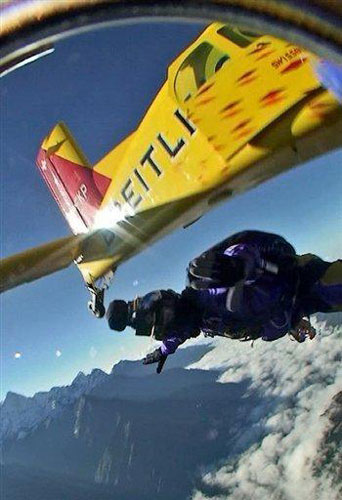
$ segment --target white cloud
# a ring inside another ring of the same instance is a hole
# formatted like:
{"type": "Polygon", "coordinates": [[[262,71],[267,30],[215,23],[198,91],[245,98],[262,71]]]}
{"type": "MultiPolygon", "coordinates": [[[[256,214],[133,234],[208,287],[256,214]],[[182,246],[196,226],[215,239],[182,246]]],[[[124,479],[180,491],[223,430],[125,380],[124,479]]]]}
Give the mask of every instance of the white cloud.
{"type": "Polygon", "coordinates": [[[18,351],[14,353],[13,357],[16,359],[20,359],[22,357],[22,353],[18,351]]]}
{"type": "Polygon", "coordinates": [[[61,350],[57,349],[55,355],[56,353],[56,357],[59,358],[62,354],[61,350]]]}
{"type": "MultiPolygon", "coordinates": [[[[309,498],[313,500],[337,500],[339,495],[335,487],[331,486],[331,478],[326,474],[318,478],[312,473],[318,449],[327,421],[323,414],[335,394],[342,390],[342,371],[340,359],[342,336],[342,327],[328,327],[323,323],[314,323],[319,333],[314,340],[303,343],[291,342],[288,337],[272,343],[256,342],[252,350],[247,344],[218,339],[214,343],[217,347],[193,366],[204,369],[219,369],[223,372],[220,378],[221,383],[236,382],[251,378],[250,391],[258,391],[264,396],[250,412],[245,423],[243,440],[245,451],[239,456],[230,458],[228,448],[226,464],[222,466],[222,461],[201,479],[208,486],[219,487],[218,491],[225,491],[214,497],[210,496],[210,500],[222,500],[227,498],[235,500],[263,500],[267,498],[271,500],[296,500],[300,498],[309,498]]],[[[193,500],[200,500],[208,498],[199,490],[193,493],[193,500]]]]}
{"type": "Polygon", "coordinates": [[[93,346],[92,346],[89,351],[89,354],[92,359],[94,359],[97,355],[98,352],[97,351],[95,347],[93,346]]]}

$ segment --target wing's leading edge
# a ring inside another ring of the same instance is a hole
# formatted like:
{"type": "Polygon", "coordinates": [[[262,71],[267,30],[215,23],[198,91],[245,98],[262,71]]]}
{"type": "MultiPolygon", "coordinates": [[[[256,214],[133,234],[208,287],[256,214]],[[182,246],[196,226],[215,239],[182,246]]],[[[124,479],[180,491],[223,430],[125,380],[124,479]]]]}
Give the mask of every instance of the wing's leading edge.
{"type": "Polygon", "coordinates": [[[28,250],[0,260],[0,293],[11,289],[17,286],[37,279],[47,275],[53,273],[70,265],[76,256],[80,237],[76,236],[69,236],[28,250]]]}
{"type": "MultiPolygon", "coordinates": [[[[25,283],[38,279],[67,267],[73,262],[78,264],[83,263],[87,263],[90,267],[92,262],[106,262],[109,254],[118,253],[122,245],[122,239],[111,231],[99,229],[85,234],[74,235],[52,241],[48,243],[5,258],[0,261],[0,293],[25,283]]],[[[132,245],[125,248],[126,253],[132,245]]],[[[88,280],[92,282],[91,275],[88,280]]]]}

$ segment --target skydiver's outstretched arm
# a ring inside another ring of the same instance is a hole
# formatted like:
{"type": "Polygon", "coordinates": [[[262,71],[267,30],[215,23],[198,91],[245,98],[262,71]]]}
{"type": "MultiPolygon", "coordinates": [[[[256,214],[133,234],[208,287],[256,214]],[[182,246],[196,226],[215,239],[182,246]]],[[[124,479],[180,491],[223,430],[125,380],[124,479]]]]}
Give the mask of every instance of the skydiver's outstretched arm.
{"type": "Polygon", "coordinates": [[[167,355],[163,355],[160,348],[157,349],[151,353],[147,354],[143,360],[143,364],[148,365],[146,364],[158,363],[158,365],[156,371],[159,374],[162,370],[167,358],[167,355]]]}
{"type": "Polygon", "coordinates": [[[181,344],[191,337],[191,335],[184,332],[178,333],[180,334],[171,333],[165,337],[160,347],[151,353],[146,355],[143,360],[143,364],[159,363],[156,370],[157,374],[161,372],[166,360],[169,355],[174,353],[181,344]]]}

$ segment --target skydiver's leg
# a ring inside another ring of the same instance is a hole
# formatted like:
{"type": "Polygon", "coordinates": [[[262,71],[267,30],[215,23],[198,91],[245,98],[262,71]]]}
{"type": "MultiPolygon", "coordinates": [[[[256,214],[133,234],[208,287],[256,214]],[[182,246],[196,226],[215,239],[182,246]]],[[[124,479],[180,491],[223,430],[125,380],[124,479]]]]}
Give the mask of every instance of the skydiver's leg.
{"type": "Polygon", "coordinates": [[[313,287],[313,293],[319,296],[325,304],[328,309],[323,312],[333,312],[342,311],[342,260],[338,260],[331,263],[321,278],[317,282],[313,287]]]}
{"type": "Polygon", "coordinates": [[[299,257],[298,261],[301,269],[301,302],[308,314],[312,314],[316,312],[325,312],[323,313],[342,311],[342,260],[338,260],[332,263],[324,261],[315,255],[308,254],[299,257]]]}

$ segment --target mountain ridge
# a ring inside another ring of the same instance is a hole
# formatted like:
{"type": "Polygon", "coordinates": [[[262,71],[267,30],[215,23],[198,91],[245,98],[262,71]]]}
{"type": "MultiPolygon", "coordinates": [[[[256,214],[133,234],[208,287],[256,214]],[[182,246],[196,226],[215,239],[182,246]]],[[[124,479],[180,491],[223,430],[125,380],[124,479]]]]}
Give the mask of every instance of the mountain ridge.
{"type": "MultiPolygon", "coordinates": [[[[201,345],[179,350],[178,356],[168,362],[160,379],[156,379],[155,366],[142,366],[141,361],[122,361],[115,365],[109,374],[96,367],[86,376],[81,370],[73,380],[70,385],[58,387],[52,387],[50,391],[38,392],[32,397],[28,397],[9,391],[1,405],[2,424],[0,438],[4,440],[15,436],[19,439],[23,438],[37,426],[47,418],[56,418],[68,405],[72,405],[82,395],[91,393],[95,390],[99,390],[102,397],[118,397],[126,395],[125,399],[133,398],[144,399],[154,387],[158,387],[154,391],[155,397],[160,397],[164,390],[165,378],[170,379],[170,371],[197,361],[212,348],[207,345],[201,345]],[[136,387],[139,385],[143,387],[146,380],[150,380],[144,392],[136,387]],[[117,386],[113,385],[113,380],[117,380],[117,386]],[[108,382],[107,387],[99,388],[108,382]],[[124,383],[125,387],[119,385],[124,383]]],[[[188,383],[186,376],[183,383],[188,383]]]]}

